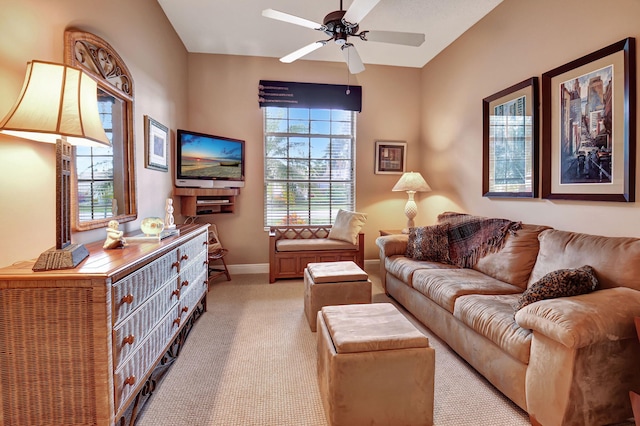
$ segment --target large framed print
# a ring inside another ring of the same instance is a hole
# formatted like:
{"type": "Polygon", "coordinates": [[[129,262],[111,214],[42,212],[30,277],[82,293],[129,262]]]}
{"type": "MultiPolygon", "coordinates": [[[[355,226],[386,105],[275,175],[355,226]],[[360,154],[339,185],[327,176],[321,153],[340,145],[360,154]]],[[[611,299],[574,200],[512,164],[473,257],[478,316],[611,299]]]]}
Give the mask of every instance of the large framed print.
{"type": "Polygon", "coordinates": [[[375,145],[376,149],[375,154],[375,174],[401,174],[405,172],[406,166],[406,158],[407,142],[376,141],[375,145]]]}
{"type": "Polygon", "coordinates": [[[483,99],[483,197],[538,197],[538,148],[539,144],[538,87],[538,77],[533,77],[483,99]]]}
{"type": "Polygon", "coordinates": [[[553,199],[635,202],[636,91],[635,38],[627,38],[548,72],[542,75],[543,124],[542,157],[542,198],[553,199]]]}

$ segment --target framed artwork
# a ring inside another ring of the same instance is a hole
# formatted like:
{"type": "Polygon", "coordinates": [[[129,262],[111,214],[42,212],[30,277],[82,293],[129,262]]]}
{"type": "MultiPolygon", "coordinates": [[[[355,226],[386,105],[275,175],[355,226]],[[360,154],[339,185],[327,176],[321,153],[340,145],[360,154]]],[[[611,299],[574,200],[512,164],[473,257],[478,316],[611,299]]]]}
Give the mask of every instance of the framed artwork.
{"type": "Polygon", "coordinates": [[[168,128],[148,116],[145,116],[145,167],[151,169],[163,171],[168,171],[168,128]]]}
{"type": "Polygon", "coordinates": [[[533,77],[483,99],[483,197],[509,197],[532,198],[538,196],[538,152],[539,148],[538,81],[537,77],[533,77]]]}
{"type": "Polygon", "coordinates": [[[406,164],[406,158],[407,142],[376,141],[375,160],[375,174],[401,174],[405,172],[406,164]]]}
{"type": "Polygon", "coordinates": [[[635,198],[636,82],[635,47],[635,38],[628,38],[542,74],[543,123],[542,158],[542,197],[550,199],[633,202],[635,198]]]}

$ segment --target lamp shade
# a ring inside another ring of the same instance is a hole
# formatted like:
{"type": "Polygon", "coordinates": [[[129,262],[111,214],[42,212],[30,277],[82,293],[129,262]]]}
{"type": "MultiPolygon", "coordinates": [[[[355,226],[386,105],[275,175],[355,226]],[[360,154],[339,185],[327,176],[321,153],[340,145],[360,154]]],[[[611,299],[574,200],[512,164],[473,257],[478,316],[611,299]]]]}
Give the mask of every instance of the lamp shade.
{"type": "Polygon", "coordinates": [[[97,145],[110,146],[111,144],[104,131],[99,115],[97,97],[97,82],[80,69],[60,64],[38,61],[28,62],[23,87],[16,103],[12,109],[0,123],[0,132],[19,137],[44,142],[54,143],[63,136],[73,145],[97,145]]]}
{"type": "Polygon", "coordinates": [[[401,177],[392,189],[392,191],[407,191],[424,192],[428,192],[432,190],[419,172],[405,172],[401,177]]]}

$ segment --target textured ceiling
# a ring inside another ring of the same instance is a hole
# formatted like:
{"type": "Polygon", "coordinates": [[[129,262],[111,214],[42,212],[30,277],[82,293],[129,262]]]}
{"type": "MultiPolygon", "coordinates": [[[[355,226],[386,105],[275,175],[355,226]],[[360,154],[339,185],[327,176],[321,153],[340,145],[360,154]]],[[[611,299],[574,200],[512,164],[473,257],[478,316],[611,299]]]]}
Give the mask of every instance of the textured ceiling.
{"type": "MultiPolygon", "coordinates": [[[[189,52],[255,56],[279,58],[310,43],[327,39],[327,35],[319,31],[263,17],[262,10],[269,8],[321,23],[325,15],[340,8],[340,0],[157,0],[189,52]]],[[[364,63],[421,68],[440,52],[499,4],[503,0],[382,0],[360,23],[360,30],[374,30],[416,32],[426,34],[426,40],[421,47],[410,47],[360,40],[353,37],[349,39],[356,47],[364,63]]],[[[344,60],[339,48],[334,43],[329,43],[302,59],[340,62],[344,60]]],[[[345,0],[343,6],[347,10],[353,0],[345,0]]]]}

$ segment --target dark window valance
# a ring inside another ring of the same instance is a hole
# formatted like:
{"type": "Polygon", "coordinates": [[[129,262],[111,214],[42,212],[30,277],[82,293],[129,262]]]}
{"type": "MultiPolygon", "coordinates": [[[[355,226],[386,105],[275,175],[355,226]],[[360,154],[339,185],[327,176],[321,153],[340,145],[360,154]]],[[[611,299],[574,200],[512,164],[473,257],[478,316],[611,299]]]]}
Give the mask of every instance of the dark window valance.
{"type": "Polygon", "coordinates": [[[344,110],[361,112],[362,108],[362,90],[361,86],[355,86],[324,84],[288,82],[260,80],[259,85],[259,103],[260,107],[264,107],[268,106],[293,108],[297,107],[306,108],[339,109],[344,110]]]}

